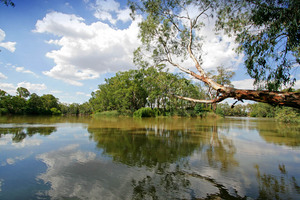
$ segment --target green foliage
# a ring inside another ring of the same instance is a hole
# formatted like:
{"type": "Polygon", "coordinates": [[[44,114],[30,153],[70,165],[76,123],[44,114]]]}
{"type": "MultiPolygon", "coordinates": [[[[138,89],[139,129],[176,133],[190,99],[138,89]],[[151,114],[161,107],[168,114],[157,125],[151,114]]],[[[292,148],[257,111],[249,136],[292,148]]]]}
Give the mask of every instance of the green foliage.
{"type": "Polygon", "coordinates": [[[155,117],[156,115],[155,111],[152,109],[148,107],[143,107],[145,108],[141,108],[134,112],[133,116],[138,118],[147,117],[155,117]]]}
{"type": "Polygon", "coordinates": [[[30,92],[25,88],[21,87],[18,87],[17,90],[17,94],[19,97],[26,98],[30,96],[30,92]]]}
{"type": "Polygon", "coordinates": [[[221,116],[236,116],[243,117],[248,116],[248,114],[247,109],[248,111],[247,105],[240,105],[240,104],[233,107],[233,109],[227,102],[223,104],[218,104],[216,110],[216,114],[220,115],[221,116]]]}
{"type": "Polygon", "coordinates": [[[36,93],[31,94],[26,88],[18,87],[16,96],[12,96],[8,94],[4,91],[0,89],[0,115],[11,114],[16,114],[20,115],[24,114],[31,115],[50,115],[71,114],[75,115],[84,114],[92,114],[92,109],[90,103],[87,102],[82,104],[77,104],[75,103],[70,105],[66,104],[59,103],[59,100],[51,94],[45,94],[39,97],[36,93]]]}
{"type": "Polygon", "coordinates": [[[61,115],[61,111],[56,108],[51,108],[50,110],[53,116],[54,115],[61,115]]]}
{"type": "Polygon", "coordinates": [[[99,85],[99,90],[92,93],[92,97],[89,101],[92,106],[93,112],[99,112],[113,110],[118,110],[119,112],[123,112],[127,110],[133,111],[138,109],[144,106],[146,102],[146,92],[143,86],[143,80],[144,78],[140,71],[134,70],[129,70],[129,71],[117,73],[114,77],[105,80],[106,82],[105,84],[99,85]]]}
{"type": "Polygon", "coordinates": [[[226,68],[223,66],[219,66],[216,71],[212,70],[207,74],[213,79],[213,80],[219,84],[228,86],[233,87],[230,80],[235,74],[235,72],[231,71],[232,70],[226,68]]]}
{"type": "MultiPolygon", "coordinates": [[[[140,30],[139,35],[142,45],[134,52],[134,63],[142,67],[167,63],[204,82],[209,85],[214,85],[214,89],[218,90],[222,93],[229,93],[228,90],[219,89],[213,82],[205,78],[205,73],[202,58],[203,53],[202,46],[201,28],[206,25],[202,22],[214,15],[216,20],[216,29],[229,35],[235,34],[238,45],[237,52],[245,54],[245,65],[250,76],[255,79],[255,83],[262,89],[277,90],[282,86],[290,86],[295,83],[297,75],[291,73],[296,73],[300,63],[299,33],[300,5],[299,0],[257,0],[253,1],[245,0],[190,0],[174,1],[168,0],[164,1],[160,0],[130,0],[129,4],[132,11],[133,18],[136,14],[143,17],[143,21],[139,25],[140,30]],[[191,66],[183,66],[189,57],[193,61],[199,73],[195,75],[192,70],[187,69],[191,66]],[[151,60],[144,57],[151,54],[151,60]],[[143,54],[145,50],[148,54],[143,54]]],[[[214,81],[227,85],[226,81],[220,77],[214,77],[214,81]]],[[[213,98],[217,96],[218,92],[209,95],[213,98]]],[[[250,99],[249,95],[244,95],[245,98],[250,99]]],[[[276,100],[272,99],[270,101],[276,102],[276,100]]]]}
{"type": "Polygon", "coordinates": [[[0,0],[0,2],[7,6],[10,6],[15,7],[15,4],[10,0],[0,0]]]}
{"type": "Polygon", "coordinates": [[[56,98],[51,94],[44,94],[46,95],[42,95],[41,98],[43,105],[44,112],[49,113],[51,113],[51,108],[54,108],[59,109],[58,99],[56,98]]]}
{"type": "Polygon", "coordinates": [[[249,75],[254,78],[256,83],[264,84],[270,90],[278,90],[281,85],[291,85],[297,80],[291,76],[291,71],[297,71],[293,69],[300,66],[300,49],[299,45],[300,41],[299,34],[300,4],[299,0],[261,0],[253,1],[243,0],[239,1],[233,0],[229,0],[223,1],[219,0],[218,8],[218,15],[217,28],[223,30],[229,34],[233,33],[237,36],[236,40],[240,45],[238,51],[246,54],[245,64],[249,75]]]}
{"type": "Polygon", "coordinates": [[[93,115],[93,116],[98,117],[115,117],[120,115],[120,113],[116,110],[112,110],[114,111],[108,111],[98,112],[93,115]]]}
{"type": "Polygon", "coordinates": [[[196,98],[204,95],[200,86],[194,85],[191,81],[176,75],[162,71],[154,67],[150,67],[146,68],[142,68],[138,70],[133,70],[117,73],[114,77],[107,79],[105,84],[99,85],[99,89],[92,93],[92,97],[89,101],[92,108],[93,112],[99,112],[115,110],[122,114],[129,111],[133,112],[143,107],[157,108],[154,115],[164,115],[168,112],[174,113],[175,110],[182,112],[187,108],[196,106],[193,103],[178,99],[171,95],[174,94],[196,98]]]}
{"type": "Polygon", "coordinates": [[[30,97],[26,103],[27,103],[27,108],[26,112],[29,114],[40,114],[44,113],[46,109],[43,106],[43,101],[41,97],[34,93],[33,92],[30,97]]]}
{"type": "Polygon", "coordinates": [[[250,113],[250,117],[275,117],[276,108],[268,104],[262,103],[257,103],[255,104],[250,104],[249,107],[250,113]]]}
{"type": "Polygon", "coordinates": [[[279,121],[287,123],[300,123],[300,111],[299,109],[295,109],[287,107],[283,107],[281,108],[277,108],[275,118],[279,121]]]}
{"type": "Polygon", "coordinates": [[[202,117],[205,117],[208,112],[210,112],[209,107],[208,109],[207,105],[203,104],[196,104],[195,109],[194,107],[194,111],[195,115],[202,117]]]}

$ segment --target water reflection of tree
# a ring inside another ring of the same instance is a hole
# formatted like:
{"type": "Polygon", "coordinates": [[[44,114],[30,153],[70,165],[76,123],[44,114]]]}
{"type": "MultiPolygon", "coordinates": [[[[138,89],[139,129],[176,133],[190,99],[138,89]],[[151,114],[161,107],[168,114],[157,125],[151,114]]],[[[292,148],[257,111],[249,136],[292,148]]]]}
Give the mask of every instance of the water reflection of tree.
{"type": "MultiPolygon", "coordinates": [[[[222,199],[241,200],[247,198],[238,195],[237,191],[232,192],[232,193],[227,190],[225,186],[219,183],[214,179],[210,177],[204,176],[194,173],[183,170],[181,164],[177,164],[173,170],[170,165],[166,164],[162,166],[164,170],[160,169],[158,174],[157,169],[155,169],[155,176],[149,176],[149,175],[138,181],[139,180],[132,179],[133,192],[132,199],[136,200],[145,199],[187,199],[203,200],[222,199]],[[208,185],[210,185],[216,188],[214,193],[207,194],[206,191],[203,191],[203,198],[198,197],[195,191],[191,187],[190,189],[191,183],[190,178],[195,178],[200,181],[204,181],[208,185]]],[[[184,164],[187,165],[187,163],[184,164]]]]}
{"type": "Polygon", "coordinates": [[[0,138],[4,136],[9,134],[12,135],[12,141],[15,142],[21,142],[27,137],[31,137],[36,134],[42,135],[46,136],[51,134],[57,130],[56,127],[29,127],[25,128],[21,127],[14,127],[10,128],[0,128],[0,138]]]}
{"type": "Polygon", "coordinates": [[[89,128],[87,132],[91,133],[90,137],[97,142],[97,147],[103,149],[105,154],[110,155],[116,161],[132,166],[140,166],[153,167],[160,163],[172,163],[190,155],[197,148],[199,148],[198,137],[192,134],[185,134],[181,131],[177,131],[163,130],[162,132],[156,133],[151,130],[136,130],[106,129],[97,129],[89,128]]]}
{"type": "Polygon", "coordinates": [[[222,131],[223,132],[228,132],[230,128],[226,127],[219,127],[215,124],[211,124],[210,126],[202,126],[197,129],[199,131],[206,135],[206,141],[204,141],[207,147],[205,149],[205,154],[208,160],[209,165],[212,167],[218,167],[220,163],[220,169],[226,171],[231,168],[234,167],[238,166],[239,164],[235,158],[236,150],[236,149],[232,140],[228,138],[223,134],[219,133],[222,131]]]}
{"type": "Polygon", "coordinates": [[[261,173],[258,165],[255,166],[255,167],[257,171],[256,177],[258,182],[259,188],[259,195],[257,199],[266,200],[277,199],[275,200],[284,199],[292,199],[296,198],[289,195],[294,194],[299,194],[300,196],[300,187],[297,183],[295,176],[289,177],[284,164],[278,166],[278,168],[280,172],[280,176],[277,176],[270,174],[261,173]]]}
{"type": "Polygon", "coordinates": [[[193,152],[204,153],[210,166],[215,167],[220,166],[220,170],[228,170],[238,165],[234,157],[236,149],[232,141],[218,131],[218,126],[201,126],[192,131],[187,129],[177,130],[159,129],[153,128],[126,130],[122,129],[104,128],[87,128],[90,134],[90,138],[96,142],[98,148],[102,149],[104,154],[111,156],[114,161],[120,162],[130,166],[147,167],[149,174],[141,179],[132,179],[133,193],[133,199],[177,199],[183,194],[189,194],[191,199],[197,199],[197,194],[190,188],[191,184],[190,179],[197,179],[211,185],[216,188],[216,192],[208,195],[203,199],[214,199],[219,197],[233,199],[244,199],[236,193],[234,194],[229,193],[225,186],[219,183],[212,178],[203,176],[192,172],[185,171],[190,168],[187,157],[192,156],[193,152]]]}
{"type": "Polygon", "coordinates": [[[272,121],[273,122],[258,123],[257,127],[260,135],[266,142],[282,145],[293,147],[295,147],[300,146],[300,124],[292,124],[276,123],[272,121]]]}

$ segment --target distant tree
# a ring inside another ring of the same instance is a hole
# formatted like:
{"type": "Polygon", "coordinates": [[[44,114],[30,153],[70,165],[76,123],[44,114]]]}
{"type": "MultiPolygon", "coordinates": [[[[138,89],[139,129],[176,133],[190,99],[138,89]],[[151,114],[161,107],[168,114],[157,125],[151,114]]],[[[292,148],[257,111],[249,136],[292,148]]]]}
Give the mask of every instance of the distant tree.
{"type": "Polygon", "coordinates": [[[77,103],[73,103],[68,106],[68,110],[67,114],[76,115],[80,114],[79,113],[79,104],[77,103]]]}
{"type": "Polygon", "coordinates": [[[138,70],[131,70],[117,73],[116,76],[106,79],[106,84],[99,85],[99,89],[92,93],[92,97],[89,101],[92,107],[94,112],[111,111],[116,110],[122,113],[128,111],[133,112],[141,108],[146,106],[148,107],[161,109],[164,111],[180,110],[195,106],[195,103],[181,100],[173,97],[170,93],[181,95],[188,95],[192,97],[197,98],[202,95],[198,86],[194,85],[191,81],[184,78],[179,75],[175,75],[167,72],[160,71],[154,67],[149,67],[146,69],[142,68],[138,70]]]}
{"type": "Polygon", "coordinates": [[[86,114],[91,114],[92,112],[92,107],[90,103],[89,102],[85,102],[85,103],[79,105],[79,114],[88,115],[86,114]]]}
{"type": "MultiPolygon", "coordinates": [[[[235,74],[236,73],[223,66],[219,66],[216,71],[214,70],[209,71],[207,74],[207,75],[217,83],[221,85],[227,86],[229,87],[233,87],[232,83],[231,85],[231,80],[232,78],[235,74]]],[[[214,99],[218,96],[217,91],[213,90],[213,89],[209,84],[208,89],[208,93],[211,99],[214,99]]]]}
{"type": "Polygon", "coordinates": [[[3,90],[0,89],[0,98],[1,98],[7,95],[7,92],[3,90]]]}
{"type": "Polygon", "coordinates": [[[42,98],[35,93],[34,93],[32,94],[31,94],[29,99],[27,101],[27,111],[25,111],[29,114],[40,114],[44,113],[45,110],[44,107],[42,98]]]}
{"type": "Polygon", "coordinates": [[[0,3],[5,4],[3,5],[15,7],[15,4],[10,0],[0,0],[0,3]]]}
{"type": "Polygon", "coordinates": [[[17,90],[17,95],[22,98],[26,98],[30,96],[30,92],[28,91],[29,90],[23,87],[18,87],[17,90]]]}
{"type": "Polygon", "coordinates": [[[24,98],[17,96],[12,96],[9,105],[10,103],[10,113],[15,114],[24,114],[26,106],[26,100],[24,98]]]}
{"type": "Polygon", "coordinates": [[[43,103],[43,109],[44,109],[46,113],[50,114],[52,113],[51,109],[54,108],[58,110],[59,110],[59,108],[58,99],[53,96],[52,94],[46,94],[41,96],[41,99],[43,103]]]}

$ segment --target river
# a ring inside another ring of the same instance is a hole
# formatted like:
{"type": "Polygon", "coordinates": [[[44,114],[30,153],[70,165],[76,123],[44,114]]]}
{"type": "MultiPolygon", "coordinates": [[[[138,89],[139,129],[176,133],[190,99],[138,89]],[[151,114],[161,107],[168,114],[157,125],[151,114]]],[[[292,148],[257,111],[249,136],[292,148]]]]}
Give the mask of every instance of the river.
{"type": "Polygon", "coordinates": [[[13,199],[122,199],[300,199],[300,125],[282,124],[270,119],[240,118],[209,119],[191,118],[155,118],[143,119],[119,118],[62,117],[0,117],[0,200],[13,199]]]}

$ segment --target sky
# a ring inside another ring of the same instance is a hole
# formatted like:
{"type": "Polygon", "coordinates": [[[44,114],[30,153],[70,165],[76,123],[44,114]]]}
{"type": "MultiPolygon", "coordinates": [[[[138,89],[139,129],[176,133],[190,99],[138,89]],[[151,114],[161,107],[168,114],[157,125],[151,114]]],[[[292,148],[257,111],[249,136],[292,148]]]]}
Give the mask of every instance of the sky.
{"type": "MultiPolygon", "coordinates": [[[[39,95],[52,94],[64,103],[83,103],[89,100],[93,91],[97,90],[99,84],[103,84],[106,78],[114,76],[116,72],[137,68],[132,62],[133,52],[140,44],[138,37],[138,29],[139,18],[133,21],[129,15],[130,11],[125,0],[13,0],[15,7],[7,7],[1,3],[0,8],[0,88],[12,95],[16,95],[16,88],[25,87],[31,92],[39,95]]],[[[213,26],[209,23],[201,32],[204,38],[203,49],[203,65],[206,70],[212,70],[221,65],[235,71],[236,74],[232,80],[235,87],[243,89],[253,89],[253,80],[247,75],[243,63],[243,55],[237,55],[233,49],[238,46],[233,39],[221,34],[216,36],[212,30],[213,26]]],[[[300,87],[297,81],[296,88],[300,87]]]]}

